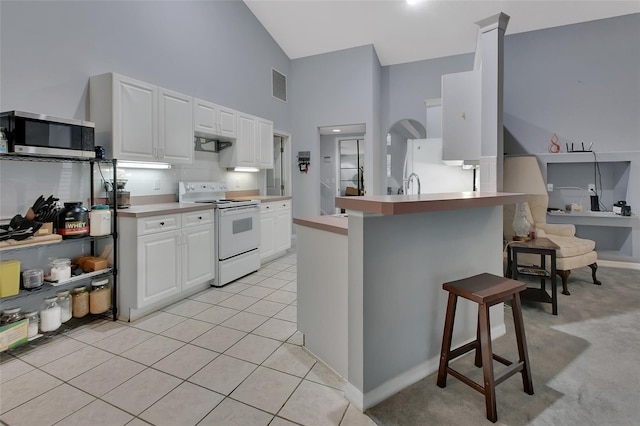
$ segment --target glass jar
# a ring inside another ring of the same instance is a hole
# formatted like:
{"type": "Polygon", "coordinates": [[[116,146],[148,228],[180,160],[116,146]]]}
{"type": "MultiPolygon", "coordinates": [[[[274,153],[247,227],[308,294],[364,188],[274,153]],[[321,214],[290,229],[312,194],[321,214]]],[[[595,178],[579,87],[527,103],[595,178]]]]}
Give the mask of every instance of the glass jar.
{"type": "Polygon", "coordinates": [[[51,259],[49,263],[50,271],[50,280],[56,282],[63,282],[67,280],[71,277],[71,260],[68,258],[58,258],[56,259],[51,259]]]}
{"type": "Polygon", "coordinates": [[[61,291],[56,293],[56,295],[58,298],[57,302],[61,309],[61,322],[64,323],[68,321],[72,316],[71,297],[68,291],[61,291]]]}
{"type": "Polygon", "coordinates": [[[16,307],[3,310],[0,319],[0,325],[2,326],[14,323],[22,319],[22,315],[20,311],[20,307],[16,307]]]}
{"type": "Polygon", "coordinates": [[[33,311],[25,313],[24,318],[28,320],[28,338],[32,338],[38,335],[39,321],[39,316],[37,311],[33,311]]]}
{"type": "Polygon", "coordinates": [[[92,290],[89,297],[90,313],[93,314],[100,314],[109,310],[111,306],[111,289],[109,286],[109,278],[92,281],[92,290]]]}
{"type": "Polygon", "coordinates": [[[82,286],[74,289],[72,295],[72,313],[73,317],[78,318],[83,317],[89,313],[89,293],[86,287],[82,286]]]}
{"type": "Polygon", "coordinates": [[[45,298],[40,310],[40,328],[42,332],[48,332],[57,330],[61,325],[61,309],[57,302],[58,297],[54,296],[53,297],[45,298]]]}

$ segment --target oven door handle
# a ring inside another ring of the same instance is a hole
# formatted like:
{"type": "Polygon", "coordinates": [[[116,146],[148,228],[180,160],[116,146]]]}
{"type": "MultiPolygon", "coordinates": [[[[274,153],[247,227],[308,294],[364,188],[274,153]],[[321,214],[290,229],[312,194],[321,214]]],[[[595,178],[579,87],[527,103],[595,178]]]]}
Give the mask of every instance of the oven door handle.
{"type": "Polygon", "coordinates": [[[218,208],[220,216],[227,216],[231,215],[247,213],[252,211],[259,212],[259,206],[255,205],[250,205],[246,206],[231,207],[219,209],[218,208]]]}

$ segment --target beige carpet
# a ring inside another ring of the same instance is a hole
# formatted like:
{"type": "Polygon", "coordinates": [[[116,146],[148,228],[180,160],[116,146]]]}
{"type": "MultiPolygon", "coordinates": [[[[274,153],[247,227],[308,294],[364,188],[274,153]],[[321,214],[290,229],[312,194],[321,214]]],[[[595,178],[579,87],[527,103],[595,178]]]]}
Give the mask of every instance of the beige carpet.
{"type": "MultiPolygon", "coordinates": [[[[498,424],[513,425],[640,425],[640,311],[640,271],[635,270],[599,267],[598,274],[603,286],[592,285],[590,268],[573,271],[569,283],[570,296],[559,294],[558,316],[551,315],[551,304],[523,301],[525,325],[535,394],[531,396],[523,392],[521,375],[514,375],[496,388],[498,424]]],[[[436,373],[409,387],[368,410],[367,414],[379,425],[463,425],[492,424],[486,418],[484,396],[449,375],[446,389],[436,387],[436,373]]],[[[516,361],[517,351],[510,308],[506,306],[505,313],[508,334],[494,341],[494,352],[516,361]]],[[[473,366],[473,356],[466,356],[454,362],[455,368],[481,382],[481,370],[473,366]]]]}

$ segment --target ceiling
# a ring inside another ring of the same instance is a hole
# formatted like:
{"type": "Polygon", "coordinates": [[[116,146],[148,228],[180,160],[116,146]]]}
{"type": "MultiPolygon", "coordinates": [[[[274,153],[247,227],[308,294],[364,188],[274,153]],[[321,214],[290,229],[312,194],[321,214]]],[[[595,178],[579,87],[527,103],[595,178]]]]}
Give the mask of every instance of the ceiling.
{"type": "Polygon", "coordinates": [[[416,5],[410,5],[404,0],[244,0],[248,7],[289,57],[293,59],[370,44],[374,45],[382,66],[468,53],[475,51],[477,28],[475,22],[501,12],[511,16],[506,35],[640,12],[640,1],[590,0],[520,0],[498,1],[468,0],[427,0],[416,5]]]}

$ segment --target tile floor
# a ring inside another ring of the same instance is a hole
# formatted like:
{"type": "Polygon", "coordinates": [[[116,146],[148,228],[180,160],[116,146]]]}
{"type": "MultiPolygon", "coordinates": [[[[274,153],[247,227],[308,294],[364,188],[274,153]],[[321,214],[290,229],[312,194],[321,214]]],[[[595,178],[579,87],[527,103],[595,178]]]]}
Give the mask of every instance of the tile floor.
{"type": "Polygon", "coordinates": [[[353,407],[343,396],[344,381],[301,349],[302,337],[296,329],[296,253],[289,253],[252,274],[220,289],[211,288],[132,323],[99,320],[54,338],[2,354],[0,360],[0,423],[13,426],[79,425],[106,426],[154,424],[175,426],[206,425],[234,426],[339,425],[347,426],[374,425],[373,421],[353,407]]]}

